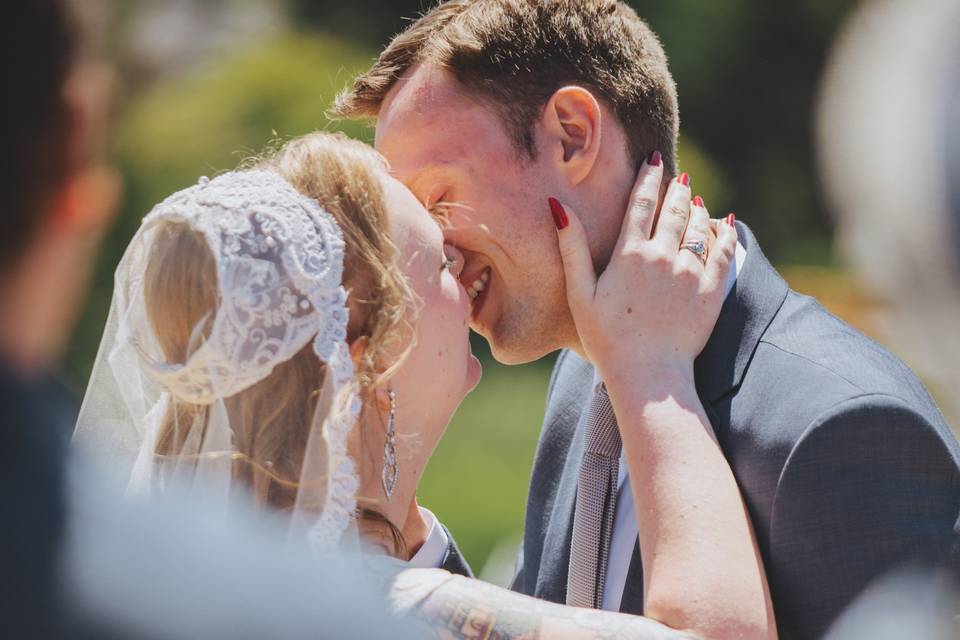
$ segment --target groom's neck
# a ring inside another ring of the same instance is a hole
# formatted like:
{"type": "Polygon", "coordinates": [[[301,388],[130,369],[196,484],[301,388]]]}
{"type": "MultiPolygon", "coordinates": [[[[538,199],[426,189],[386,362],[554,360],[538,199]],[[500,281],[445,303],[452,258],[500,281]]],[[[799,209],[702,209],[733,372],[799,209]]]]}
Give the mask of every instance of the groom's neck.
{"type": "MultiPolygon", "coordinates": [[[[597,175],[597,181],[587,186],[578,198],[580,202],[577,210],[590,213],[581,217],[588,236],[596,274],[600,276],[608,264],[621,233],[625,215],[636,178],[632,164],[627,164],[628,170],[610,171],[605,176],[597,175]],[[590,202],[594,202],[596,206],[590,206],[590,202]]],[[[587,362],[592,362],[577,335],[574,331],[563,347],[576,353],[587,362]]],[[[659,199],[661,203],[674,176],[664,174],[659,199]]]]}

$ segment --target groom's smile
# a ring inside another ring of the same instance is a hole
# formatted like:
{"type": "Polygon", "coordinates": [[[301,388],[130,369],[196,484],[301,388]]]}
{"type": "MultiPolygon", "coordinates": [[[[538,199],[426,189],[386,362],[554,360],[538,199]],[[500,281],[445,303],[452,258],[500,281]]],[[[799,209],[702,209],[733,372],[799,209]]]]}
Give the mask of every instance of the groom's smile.
{"type": "Polygon", "coordinates": [[[471,327],[486,338],[496,359],[509,364],[528,362],[577,339],[566,303],[564,282],[554,230],[546,199],[561,188],[547,152],[534,159],[516,146],[501,112],[460,85],[451,74],[425,63],[414,67],[392,87],[378,111],[375,146],[388,159],[392,174],[405,184],[428,209],[443,221],[445,240],[462,251],[466,262],[460,281],[472,299],[471,327]]]}

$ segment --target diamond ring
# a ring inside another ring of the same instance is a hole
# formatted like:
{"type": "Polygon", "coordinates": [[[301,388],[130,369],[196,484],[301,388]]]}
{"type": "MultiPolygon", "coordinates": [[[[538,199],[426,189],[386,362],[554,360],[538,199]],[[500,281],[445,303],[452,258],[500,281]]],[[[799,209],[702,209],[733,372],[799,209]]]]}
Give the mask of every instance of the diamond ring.
{"type": "Polygon", "coordinates": [[[684,249],[694,253],[702,263],[706,263],[706,258],[707,248],[706,244],[702,239],[697,241],[689,242],[685,242],[680,246],[680,250],[684,249]]]}

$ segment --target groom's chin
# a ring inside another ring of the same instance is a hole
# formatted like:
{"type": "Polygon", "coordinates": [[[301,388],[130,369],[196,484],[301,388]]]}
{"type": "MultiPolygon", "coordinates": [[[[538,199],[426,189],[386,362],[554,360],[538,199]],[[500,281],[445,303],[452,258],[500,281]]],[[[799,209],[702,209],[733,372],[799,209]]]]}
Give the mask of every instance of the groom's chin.
{"type": "Polygon", "coordinates": [[[517,336],[497,336],[495,333],[493,338],[481,333],[487,341],[490,347],[491,353],[495,360],[501,364],[512,366],[526,364],[538,360],[556,349],[542,346],[539,340],[527,339],[517,336]]]}

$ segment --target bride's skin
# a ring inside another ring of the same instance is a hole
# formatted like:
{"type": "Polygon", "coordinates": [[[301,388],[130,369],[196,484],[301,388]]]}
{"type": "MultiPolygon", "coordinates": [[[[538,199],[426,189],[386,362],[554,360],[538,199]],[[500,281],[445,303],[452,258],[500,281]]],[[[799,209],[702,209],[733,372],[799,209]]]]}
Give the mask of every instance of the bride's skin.
{"type": "MultiPolygon", "coordinates": [[[[418,299],[419,306],[413,319],[412,347],[407,351],[395,373],[376,392],[378,411],[366,411],[361,428],[354,431],[360,437],[351,441],[351,453],[363,471],[358,496],[361,505],[373,509],[403,531],[409,553],[416,551],[428,531],[415,502],[415,493],[427,463],[461,401],[480,382],[481,364],[470,351],[469,332],[470,298],[458,279],[464,261],[457,250],[443,244],[442,231],[407,188],[391,177],[384,176],[384,198],[387,204],[391,238],[401,258],[401,269],[418,299]],[[385,426],[390,408],[389,391],[394,391],[396,402],[395,428],[398,463],[398,480],[391,498],[386,500],[380,476],[385,426]]],[[[390,542],[385,538],[372,543],[390,549],[390,542]]],[[[397,346],[404,350],[410,343],[397,346]]]]}
{"type": "MultiPolygon", "coordinates": [[[[673,180],[663,207],[681,214],[662,219],[653,240],[648,240],[655,212],[632,206],[615,256],[598,282],[578,217],[569,210],[570,226],[558,232],[572,314],[577,320],[585,353],[604,376],[620,424],[637,512],[644,566],[646,614],[664,625],[712,638],[768,638],[777,636],[761,561],[737,486],[695,392],[692,363],[709,336],[723,300],[723,288],[736,242],[736,230],[722,222],[706,268],[691,253],[675,251],[681,240],[712,236],[707,210],[691,206],[689,188],[673,180]],[[633,314],[629,324],[622,319],[645,300],[662,300],[658,313],[633,314]]],[[[403,273],[422,303],[414,322],[416,341],[396,373],[376,392],[378,412],[368,411],[359,431],[364,441],[353,444],[361,472],[360,503],[377,510],[403,532],[413,552],[427,533],[414,498],[423,469],[461,400],[479,381],[480,369],[468,343],[469,298],[457,278],[463,262],[455,249],[444,246],[440,229],[410,192],[393,178],[384,178],[391,237],[398,249],[403,273]],[[380,479],[384,425],[389,407],[389,389],[397,394],[396,430],[400,474],[391,500],[385,498],[380,479]]],[[[424,615],[442,637],[459,638],[478,630],[511,638],[673,637],[670,630],[643,618],[556,605],[437,570],[409,570],[397,581],[398,598],[424,615]]],[[[661,171],[645,164],[638,178],[633,203],[658,202],[661,171]]],[[[382,530],[372,530],[373,545],[392,548],[382,530]]]]}

